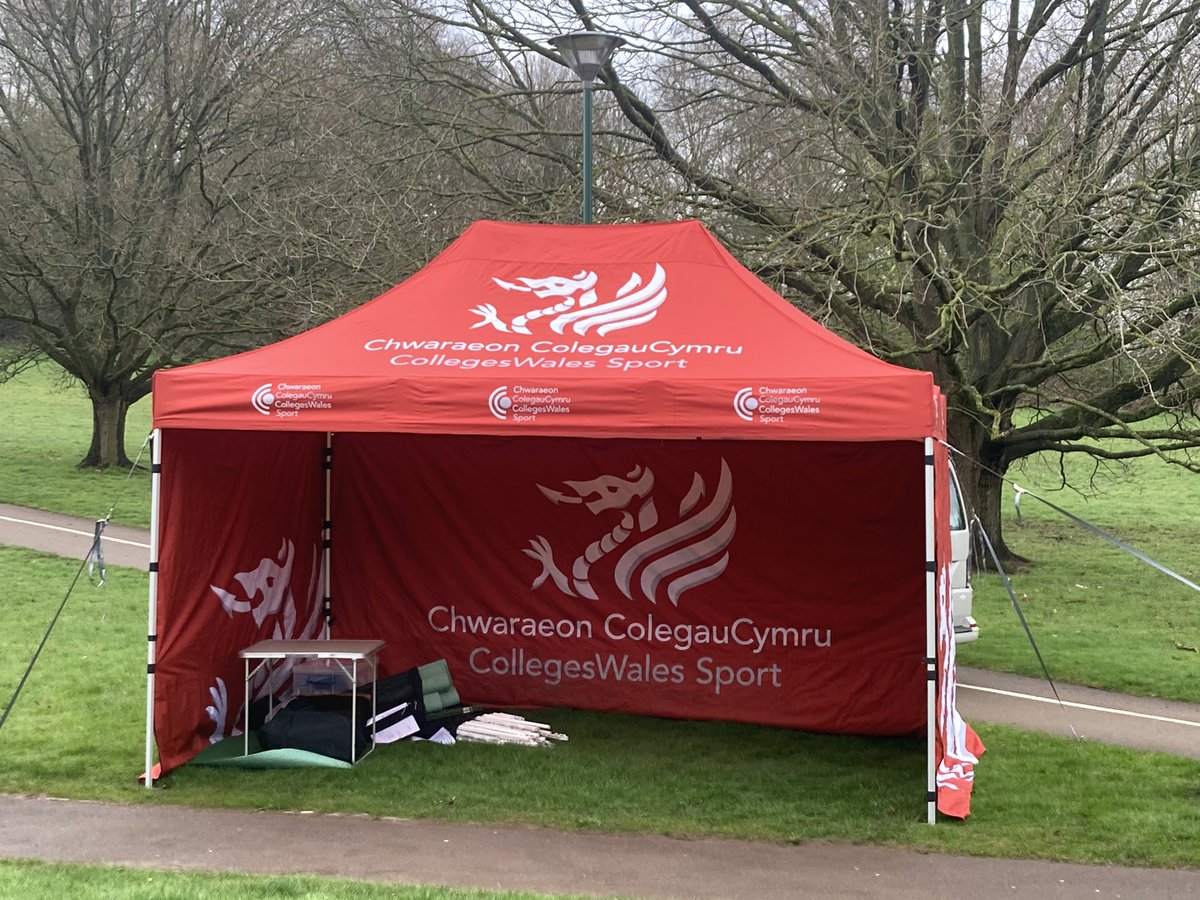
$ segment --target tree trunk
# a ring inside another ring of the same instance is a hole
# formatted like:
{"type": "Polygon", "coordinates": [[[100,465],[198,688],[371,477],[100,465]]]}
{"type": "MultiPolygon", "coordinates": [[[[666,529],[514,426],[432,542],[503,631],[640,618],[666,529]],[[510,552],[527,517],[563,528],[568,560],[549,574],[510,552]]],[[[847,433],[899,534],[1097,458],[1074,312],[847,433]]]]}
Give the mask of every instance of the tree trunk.
{"type": "Polygon", "coordinates": [[[104,387],[89,387],[89,394],[92,403],[93,423],[91,444],[87,455],[78,463],[78,468],[95,468],[106,469],[114,466],[124,468],[131,466],[131,460],[126,456],[124,433],[128,407],[117,384],[104,387]]]}

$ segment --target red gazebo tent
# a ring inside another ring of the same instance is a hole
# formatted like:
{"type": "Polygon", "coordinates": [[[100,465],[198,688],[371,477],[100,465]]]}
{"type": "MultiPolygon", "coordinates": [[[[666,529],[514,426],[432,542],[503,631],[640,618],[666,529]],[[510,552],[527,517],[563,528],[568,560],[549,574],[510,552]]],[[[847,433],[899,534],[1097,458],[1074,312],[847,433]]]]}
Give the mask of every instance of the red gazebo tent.
{"type": "MultiPolygon", "coordinates": [[[[955,711],[953,641],[949,607],[948,474],[943,400],[929,373],[889,365],[844,341],[795,309],[748,272],[698,222],[564,227],[479,221],[416,275],[361,307],[316,329],[256,351],[157,373],[153,390],[155,468],[147,770],[155,743],[168,771],[233,731],[241,720],[241,648],[265,638],[380,638],[384,674],[445,657],[463,698],[487,705],[556,706],[762,723],[836,733],[928,735],[929,814],[966,815],[977,742],[955,711]]],[[[285,688],[286,666],[258,695],[285,688]]]]}

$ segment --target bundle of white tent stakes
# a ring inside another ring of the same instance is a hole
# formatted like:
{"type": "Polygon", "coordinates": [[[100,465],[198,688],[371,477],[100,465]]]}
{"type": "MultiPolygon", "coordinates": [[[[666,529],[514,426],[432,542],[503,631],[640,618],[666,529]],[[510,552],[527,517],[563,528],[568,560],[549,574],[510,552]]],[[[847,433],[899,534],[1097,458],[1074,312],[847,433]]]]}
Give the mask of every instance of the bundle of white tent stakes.
{"type": "Polygon", "coordinates": [[[519,716],[505,713],[493,712],[481,715],[459,725],[456,731],[456,739],[463,741],[471,741],[502,744],[515,744],[527,746],[552,746],[552,741],[567,741],[568,737],[564,734],[552,732],[549,725],[529,721],[519,716]]]}

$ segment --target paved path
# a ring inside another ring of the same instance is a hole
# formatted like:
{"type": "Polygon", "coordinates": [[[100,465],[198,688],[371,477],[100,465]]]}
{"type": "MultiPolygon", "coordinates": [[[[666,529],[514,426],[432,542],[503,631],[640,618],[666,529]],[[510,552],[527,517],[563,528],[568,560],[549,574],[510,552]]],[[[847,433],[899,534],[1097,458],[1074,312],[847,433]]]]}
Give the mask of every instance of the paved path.
{"type": "MultiPolygon", "coordinates": [[[[1181,898],[1200,898],[1200,872],[1101,867],[1019,860],[980,859],[873,847],[816,843],[794,846],[723,840],[677,840],[663,837],[563,833],[547,830],[332,816],[201,809],[146,805],[128,806],[0,795],[0,857],[117,864],[164,869],[195,869],[268,873],[306,873],[399,883],[420,883],[646,898],[928,898],[1181,898]]],[[[1200,757],[1200,708],[1059,685],[1067,710],[1045,700],[1050,691],[1041,681],[963,668],[960,680],[960,706],[968,720],[997,722],[1070,736],[1067,717],[1085,738],[1200,757]]],[[[81,559],[92,543],[93,523],[0,504],[0,541],[81,559]]],[[[108,526],[104,550],[108,564],[146,567],[149,539],[144,531],[108,526]]]]}
{"type": "MultiPolygon", "coordinates": [[[[82,561],[93,543],[95,522],[6,504],[0,504],[0,544],[19,546],[76,559],[82,561]]],[[[106,564],[146,569],[149,561],[149,533],[144,530],[110,524],[106,526],[102,543],[106,564]]]]}
{"type": "Polygon", "coordinates": [[[1074,737],[1072,730],[1082,739],[1146,750],[1152,750],[1200,759],[1200,705],[1131,696],[1069,684],[1056,683],[1061,704],[1055,698],[1049,685],[1043,680],[965,667],[958,667],[958,709],[966,720],[1008,725],[1068,738],[1074,737]]]}
{"type": "Polygon", "coordinates": [[[966,858],[873,847],[815,843],[798,846],[724,840],[680,840],[661,837],[563,833],[548,830],[330,816],[149,806],[127,806],[0,796],[0,857],[107,863],[154,868],[345,876],[372,881],[647,898],[790,900],[797,898],[888,898],[892,900],[1031,898],[1143,898],[1193,900],[1200,895],[1200,872],[1101,867],[1033,861],[966,858]]]}

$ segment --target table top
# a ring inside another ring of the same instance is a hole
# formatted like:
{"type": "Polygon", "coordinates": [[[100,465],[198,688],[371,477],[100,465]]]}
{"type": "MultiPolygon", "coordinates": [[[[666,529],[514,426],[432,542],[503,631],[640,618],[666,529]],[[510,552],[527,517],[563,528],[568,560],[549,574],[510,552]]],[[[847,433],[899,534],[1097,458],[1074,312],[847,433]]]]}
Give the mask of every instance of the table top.
{"type": "Polygon", "coordinates": [[[320,658],[367,659],[374,657],[385,644],[380,640],[264,640],[247,647],[239,652],[240,657],[246,659],[266,659],[290,656],[304,656],[320,658]]]}

